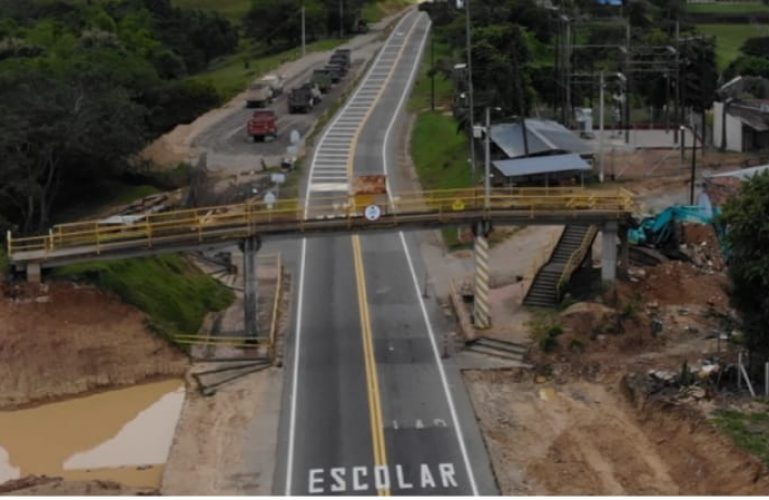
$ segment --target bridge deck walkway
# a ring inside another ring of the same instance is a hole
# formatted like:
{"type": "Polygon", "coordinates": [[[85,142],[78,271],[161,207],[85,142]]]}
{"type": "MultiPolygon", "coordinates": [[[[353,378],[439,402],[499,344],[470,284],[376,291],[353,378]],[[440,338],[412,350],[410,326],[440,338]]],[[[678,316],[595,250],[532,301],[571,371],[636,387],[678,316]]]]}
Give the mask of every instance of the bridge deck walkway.
{"type": "Polygon", "coordinates": [[[252,236],[284,236],[293,234],[346,233],[381,230],[412,229],[458,225],[482,221],[510,224],[545,224],[582,223],[599,224],[607,221],[628,219],[635,205],[632,194],[622,189],[550,188],[505,188],[492,190],[487,208],[483,189],[447,190],[405,194],[391,200],[380,200],[378,219],[370,221],[364,214],[366,205],[353,197],[330,196],[313,204],[313,210],[305,217],[303,199],[282,200],[270,207],[261,202],[154,213],[117,223],[106,221],[90,221],[56,225],[45,235],[15,238],[9,232],[7,242],[9,259],[19,268],[31,262],[47,267],[88,260],[98,256],[117,258],[130,255],[132,251],[148,254],[175,251],[180,247],[229,242],[252,236]]]}

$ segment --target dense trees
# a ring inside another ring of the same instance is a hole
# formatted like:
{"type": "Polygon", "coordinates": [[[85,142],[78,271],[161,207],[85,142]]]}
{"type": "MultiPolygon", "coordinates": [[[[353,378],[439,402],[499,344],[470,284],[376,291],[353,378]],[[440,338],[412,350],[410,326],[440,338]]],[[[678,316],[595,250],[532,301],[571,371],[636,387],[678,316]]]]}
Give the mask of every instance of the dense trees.
{"type": "Polygon", "coordinates": [[[729,261],[729,274],[733,287],[730,300],[740,315],[746,343],[749,350],[763,359],[769,358],[769,331],[766,327],[769,322],[769,174],[763,172],[743,183],[739,196],[733,199],[725,206],[722,218],[727,228],[727,239],[731,253],[729,261]]]}
{"type": "Polygon", "coordinates": [[[742,46],[740,50],[742,54],[732,61],[723,74],[727,80],[739,75],[744,76],[753,76],[769,78],[769,37],[756,37],[747,39],[742,46]]]}
{"type": "Polygon", "coordinates": [[[95,185],[103,178],[121,174],[129,159],[148,139],[194,117],[219,102],[214,89],[201,84],[186,82],[179,78],[204,68],[212,58],[231,52],[237,45],[238,35],[230,23],[218,15],[172,8],[169,0],[0,0],[0,215],[0,230],[10,227],[27,232],[42,229],[50,223],[51,213],[61,195],[95,185]]]}
{"type": "Polygon", "coordinates": [[[298,45],[301,37],[301,7],[305,8],[307,39],[312,40],[325,36],[338,36],[340,28],[340,3],[344,3],[341,10],[344,33],[355,33],[362,18],[362,9],[368,3],[374,3],[375,0],[309,0],[252,0],[252,6],[243,22],[245,33],[259,45],[264,45],[270,50],[279,50],[298,45]]]}

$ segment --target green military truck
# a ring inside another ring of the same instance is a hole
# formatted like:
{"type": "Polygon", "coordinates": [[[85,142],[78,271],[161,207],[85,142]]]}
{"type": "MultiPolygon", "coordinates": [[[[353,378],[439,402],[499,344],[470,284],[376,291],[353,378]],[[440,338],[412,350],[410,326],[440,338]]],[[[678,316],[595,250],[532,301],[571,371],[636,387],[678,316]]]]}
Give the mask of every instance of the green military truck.
{"type": "Polygon", "coordinates": [[[314,84],[319,88],[321,92],[326,93],[331,89],[332,85],[332,79],[331,75],[329,71],[325,69],[317,69],[313,71],[313,73],[310,82],[314,84]]]}

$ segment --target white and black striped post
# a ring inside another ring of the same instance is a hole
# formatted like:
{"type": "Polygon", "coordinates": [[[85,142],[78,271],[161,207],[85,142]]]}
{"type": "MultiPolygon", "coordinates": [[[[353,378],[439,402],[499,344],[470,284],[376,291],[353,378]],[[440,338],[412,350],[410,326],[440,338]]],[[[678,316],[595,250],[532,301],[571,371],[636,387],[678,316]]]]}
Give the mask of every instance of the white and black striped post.
{"type": "Polygon", "coordinates": [[[475,328],[484,329],[490,328],[491,320],[489,302],[489,254],[488,243],[485,232],[481,224],[476,233],[474,245],[475,261],[475,282],[474,305],[474,311],[473,315],[475,328]]]}

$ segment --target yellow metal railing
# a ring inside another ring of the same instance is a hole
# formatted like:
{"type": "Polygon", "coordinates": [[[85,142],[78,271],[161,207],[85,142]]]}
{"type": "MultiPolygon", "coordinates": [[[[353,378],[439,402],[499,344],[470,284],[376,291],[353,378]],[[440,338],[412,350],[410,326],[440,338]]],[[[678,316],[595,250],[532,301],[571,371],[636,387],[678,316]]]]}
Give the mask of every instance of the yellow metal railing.
{"type": "Polygon", "coordinates": [[[527,276],[528,280],[528,284],[523,297],[527,296],[533,284],[540,269],[549,262],[560,238],[562,236],[563,230],[560,232],[554,231],[551,235],[547,243],[535,257],[530,266],[529,271],[527,276]]]}
{"type": "Polygon", "coordinates": [[[577,250],[570,256],[565,265],[558,282],[557,287],[559,294],[573,273],[580,264],[589,250],[598,231],[597,226],[590,226],[577,250]]]}
{"type": "MultiPolygon", "coordinates": [[[[98,254],[106,247],[152,247],[157,241],[173,239],[188,242],[202,242],[207,237],[216,236],[229,238],[249,235],[276,225],[291,225],[291,230],[303,232],[307,222],[323,219],[345,219],[350,223],[364,220],[362,207],[356,205],[353,196],[313,196],[306,211],[303,199],[282,200],[270,207],[261,202],[190,209],[149,214],[134,223],[109,224],[103,221],[88,221],[57,225],[46,235],[17,238],[8,233],[7,244],[10,259],[24,252],[35,252],[38,258],[54,251],[70,248],[89,247],[98,254]]],[[[491,191],[488,211],[485,210],[483,189],[464,189],[406,193],[380,203],[384,218],[396,224],[400,215],[432,215],[439,221],[449,220],[451,214],[474,211],[493,212],[497,210],[519,211],[531,217],[550,212],[577,212],[596,211],[620,214],[632,212],[635,206],[632,194],[625,190],[591,190],[580,188],[499,188],[491,191]]]]}

